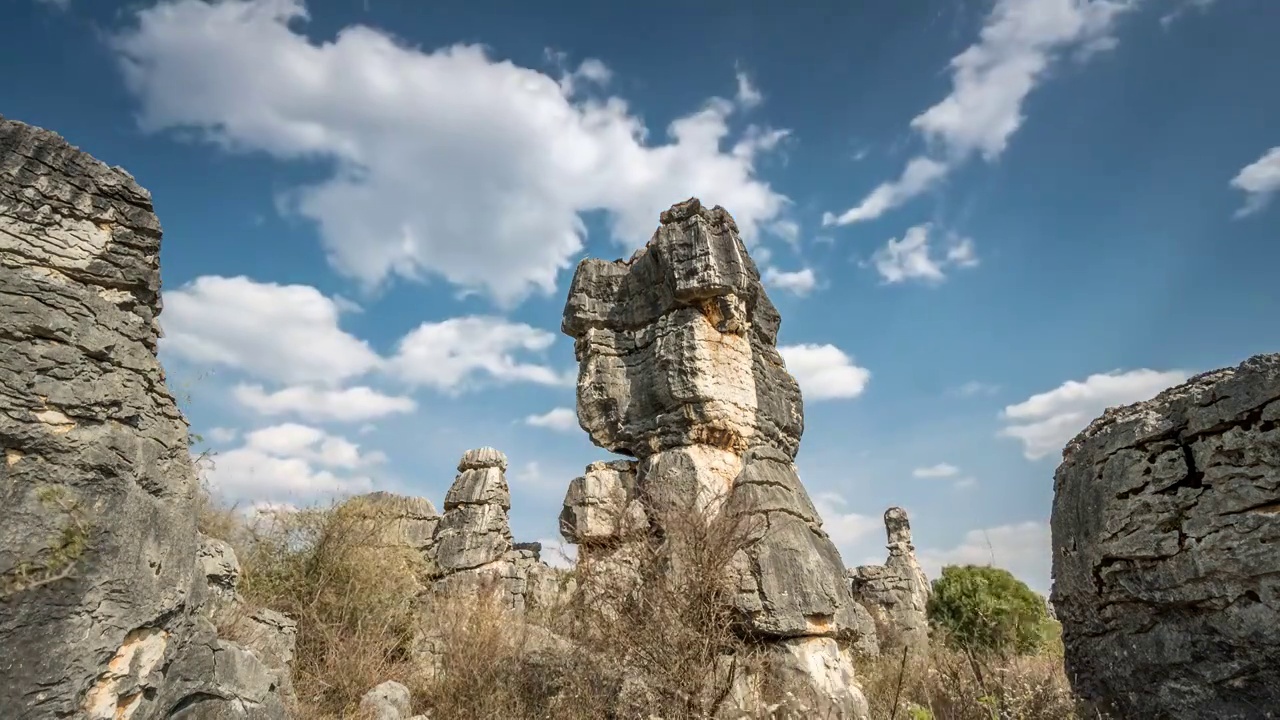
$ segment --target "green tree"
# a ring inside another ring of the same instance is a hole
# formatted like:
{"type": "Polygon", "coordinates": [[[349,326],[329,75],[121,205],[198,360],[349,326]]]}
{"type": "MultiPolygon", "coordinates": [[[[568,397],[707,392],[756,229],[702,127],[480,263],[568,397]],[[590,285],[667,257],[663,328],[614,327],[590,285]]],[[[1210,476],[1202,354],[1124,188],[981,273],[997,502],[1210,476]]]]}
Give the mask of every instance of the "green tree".
{"type": "Polygon", "coordinates": [[[927,611],[931,623],[947,643],[958,649],[983,654],[1033,653],[1042,650],[1051,636],[1051,621],[1044,598],[1004,569],[987,566],[945,566],[940,577],[934,581],[927,611]]]}

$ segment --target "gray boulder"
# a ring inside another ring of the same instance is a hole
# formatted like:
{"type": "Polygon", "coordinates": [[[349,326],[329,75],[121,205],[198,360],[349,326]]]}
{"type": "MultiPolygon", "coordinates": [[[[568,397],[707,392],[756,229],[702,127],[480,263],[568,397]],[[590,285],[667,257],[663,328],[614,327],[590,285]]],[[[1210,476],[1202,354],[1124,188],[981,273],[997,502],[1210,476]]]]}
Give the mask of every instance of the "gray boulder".
{"type": "Polygon", "coordinates": [[[1078,694],[1125,717],[1210,718],[1280,718],[1280,485],[1280,354],[1251,357],[1239,366],[1202,374],[1145,402],[1109,410],[1069,443],[1056,473],[1052,523],[1054,585],[1051,604],[1062,625],[1068,673],[1078,694]]]}

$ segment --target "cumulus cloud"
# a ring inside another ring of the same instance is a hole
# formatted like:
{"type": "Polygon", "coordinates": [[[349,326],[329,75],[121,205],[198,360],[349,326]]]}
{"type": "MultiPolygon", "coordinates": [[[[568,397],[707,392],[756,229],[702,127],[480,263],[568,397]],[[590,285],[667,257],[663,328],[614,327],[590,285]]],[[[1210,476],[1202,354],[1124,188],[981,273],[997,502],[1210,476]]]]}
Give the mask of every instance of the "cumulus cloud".
{"type": "Polygon", "coordinates": [[[769,265],[762,275],[763,282],[769,286],[802,297],[808,295],[816,286],[817,282],[815,272],[810,268],[804,268],[798,271],[782,271],[769,265]]]}
{"type": "Polygon", "coordinates": [[[517,359],[519,353],[543,353],[557,338],[551,332],[492,316],[466,316],[435,322],[422,323],[399,342],[394,356],[387,361],[389,373],[413,385],[430,387],[449,392],[456,392],[487,379],[497,383],[526,382],[547,385],[565,385],[571,382],[568,372],[558,372],[545,365],[517,359]]]}
{"type": "Polygon", "coordinates": [[[861,395],[869,382],[871,374],[867,369],[856,365],[851,357],[834,345],[828,344],[798,344],[778,348],[789,370],[796,379],[806,400],[847,399],[861,395]]]}
{"type": "Polygon", "coordinates": [[[579,428],[576,412],[572,408],[562,407],[556,407],[544,413],[527,416],[524,420],[525,424],[535,427],[544,428],[560,432],[570,432],[579,428]]]}
{"type": "Polygon", "coordinates": [[[1050,588],[1051,560],[1051,539],[1049,525],[1044,522],[1029,521],[969,531],[957,545],[949,548],[926,548],[917,552],[917,558],[929,579],[938,579],[944,566],[955,565],[995,566],[1008,570],[1040,594],[1047,594],[1050,588]]]}
{"type": "Polygon", "coordinates": [[[164,293],[164,308],[160,318],[163,330],[162,349],[200,365],[232,367],[261,378],[288,383],[335,383],[367,373],[379,365],[380,359],[367,343],[339,329],[339,306],[312,286],[257,282],[246,277],[202,276],[179,288],[164,293]]]}
{"type": "Polygon", "coordinates": [[[973,268],[979,264],[973,241],[953,234],[947,234],[941,253],[931,242],[932,224],[926,223],[909,228],[900,240],[891,238],[884,246],[872,254],[871,261],[877,271],[886,283],[893,284],[914,280],[936,284],[946,279],[946,270],[950,268],[973,268]]]}
{"type": "Polygon", "coordinates": [[[952,87],[949,95],[911,120],[911,128],[926,140],[930,151],[909,161],[899,179],[880,184],[857,205],[839,215],[825,214],[823,223],[844,225],[876,218],[933,187],[953,169],[976,155],[990,161],[997,159],[1025,119],[1022,108],[1025,99],[1044,80],[1053,64],[1066,55],[1082,59],[1116,44],[1112,32],[1119,16],[1136,5],[1136,0],[997,0],[984,22],[978,41],[950,60],[952,87]]]}
{"type": "Polygon", "coordinates": [[[242,405],[263,416],[294,415],[316,421],[361,422],[396,414],[413,412],[418,405],[412,398],[388,395],[366,386],[335,389],[307,385],[286,387],[271,393],[258,384],[239,384],[233,390],[233,398],[242,405]]]}
{"type": "Polygon", "coordinates": [[[868,534],[884,527],[881,518],[847,511],[849,501],[840,494],[835,492],[818,492],[812,498],[822,520],[824,529],[838,548],[851,548],[868,534]]]}
{"type": "Polygon", "coordinates": [[[491,57],[482,46],[460,44],[427,51],[397,42],[391,35],[363,25],[345,26],[333,38],[314,43],[299,26],[309,18],[302,0],[253,0],[212,4],[195,0],[173,0],[136,11],[135,24],[112,39],[129,88],[141,104],[140,120],[145,130],[190,129],[231,151],[259,151],[283,160],[327,160],[334,169],[330,177],[287,194],[285,208],[316,223],[333,268],[372,287],[394,276],[417,281],[436,275],[464,288],[482,290],[501,303],[510,304],[533,292],[552,293],[559,270],[567,268],[583,247],[583,212],[605,211],[613,238],[631,247],[647,241],[659,212],[677,199],[692,196],[731,208],[748,242],[790,202],[757,176],[757,161],[786,138],[787,131],[751,126],[734,137],[728,119],[759,97],[750,84],[738,88],[738,99],[715,98],[670,124],[659,142],[623,99],[582,90],[598,88],[608,69],[596,60],[582,63],[571,82],[491,57]]]}
{"type": "Polygon", "coordinates": [[[935,465],[925,467],[915,468],[912,472],[913,477],[920,478],[945,478],[954,476],[959,473],[959,468],[953,465],[946,463],[939,463],[935,465]]]}
{"type": "Polygon", "coordinates": [[[357,444],[314,427],[293,423],[286,423],[255,430],[247,434],[241,446],[218,454],[204,472],[215,492],[224,499],[256,502],[307,501],[329,496],[357,493],[372,490],[373,482],[370,471],[387,460],[380,452],[364,453],[357,444]]]}
{"type": "Polygon", "coordinates": [[[366,386],[340,388],[343,382],[374,371],[413,385],[455,393],[481,386],[485,380],[499,383],[522,382],[551,385],[573,384],[570,374],[516,356],[543,353],[558,337],[547,331],[493,316],[466,316],[422,324],[401,338],[393,355],[384,359],[365,342],[339,328],[340,303],[309,286],[257,282],[245,277],[204,276],[165,295],[163,349],[199,365],[232,367],[259,379],[286,385],[272,391],[260,385],[242,384],[233,391],[237,402],[264,415],[298,414],[318,420],[363,421],[395,413],[411,412],[417,407],[411,398],[387,394],[366,386]]]}
{"type": "Polygon", "coordinates": [[[1231,181],[1229,185],[1246,193],[1245,204],[1235,213],[1235,217],[1244,217],[1262,211],[1280,191],[1280,145],[1272,148],[1254,162],[1241,169],[1231,181]]]}
{"type": "Polygon", "coordinates": [[[1000,415],[1008,424],[997,433],[1003,437],[1014,438],[1022,443],[1024,455],[1028,460],[1037,460],[1062,450],[1069,441],[1107,408],[1121,406],[1151,398],[1163,390],[1186,380],[1191,374],[1182,370],[1158,371],[1144,368],[1125,372],[1117,371],[1090,375],[1083,381],[1068,381],[1054,389],[1034,395],[1022,402],[1007,406],[1000,415]]]}

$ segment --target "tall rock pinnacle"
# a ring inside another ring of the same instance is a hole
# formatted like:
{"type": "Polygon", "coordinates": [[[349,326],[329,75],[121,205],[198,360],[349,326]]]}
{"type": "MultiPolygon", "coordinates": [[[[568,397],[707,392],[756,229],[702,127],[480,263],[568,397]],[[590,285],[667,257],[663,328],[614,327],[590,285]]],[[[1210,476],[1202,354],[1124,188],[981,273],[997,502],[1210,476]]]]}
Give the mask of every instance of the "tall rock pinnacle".
{"type": "MultiPolygon", "coordinates": [[[[802,394],[775,346],[781,318],[766,294],[731,216],[721,207],[707,209],[692,198],[661,213],[661,225],[647,245],[627,261],[583,260],[576,269],[564,315],[562,330],[574,338],[579,370],[577,393],[579,422],[598,446],[636,458],[636,482],[647,504],[681,507],[723,508],[765,521],[733,563],[741,581],[735,603],[744,620],[744,632],[777,646],[780,663],[828,698],[834,717],[860,717],[866,710],[846,652],[838,642],[870,631],[845,585],[843,565],[791,463],[803,432],[802,394]]],[[[586,505],[626,505],[623,495],[608,502],[585,497],[584,492],[596,484],[576,481],[565,506],[578,518],[586,505]]]]}

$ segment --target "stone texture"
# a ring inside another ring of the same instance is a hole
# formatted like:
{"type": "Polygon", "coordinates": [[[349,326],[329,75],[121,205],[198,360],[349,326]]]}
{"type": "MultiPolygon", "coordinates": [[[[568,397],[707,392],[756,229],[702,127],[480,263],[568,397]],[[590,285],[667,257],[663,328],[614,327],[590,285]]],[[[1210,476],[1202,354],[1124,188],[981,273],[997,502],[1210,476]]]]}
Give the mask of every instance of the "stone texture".
{"type": "Polygon", "coordinates": [[[362,697],[359,707],[362,717],[368,720],[404,720],[410,717],[412,712],[410,691],[403,684],[393,681],[386,681],[371,690],[362,697]]]}
{"type": "Polygon", "coordinates": [[[508,519],[510,496],[505,477],[506,457],[490,447],[466,452],[458,466],[459,473],[446,496],[444,505],[445,513],[436,530],[434,542],[438,566],[443,574],[472,569],[500,560],[512,547],[512,536],[508,519]]]}
{"type": "Polygon", "coordinates": [[[565,538],[580,543],[580,562],[606,561],[625,568],[617,542],[645,516],[651,525],[670,508],[730,509],[760,527],[732,564],[740,579],[736,602],[747,634],[776,645],[781,658],[799,648],[814,655],[794,666],[808,669],[811,686],[834,702],[833,717],[863,717],[866,707],[856,683],[830,684],[831,673],[852,680],[853,670],[844,648],[831,654],[837,638],[847,644],[874,631],[850,596],[843,565],[792,465],[803,429],[802,395],[776,348],[780,318],[760,283],[759,273],[741,241],[732,217],[722,207],[704,208],[694,198],[666,210],[651,241],[627,261],[582,260],[572,282],[561,328],[574,339],[579,369],[577,396],[578,421],[598,446],[636,458],[633,482],[631,466],[594,465],[570,486],[561,523],[565,538]]]}
{"type": "Polygon", "coordinates": [[[200,554],[196,526],[196,476],[188,450],[188,429],[167,387],[156,353],[159,336],[161,229],[147,192],[125,171],[104,165],[52,133],[0,117],[0,412],[0,508],[0,649],[0,703],[6,718],[212,718],[233,704],[243,711],[234,717],[283,718],[276,674],[253,665],[253,651],[219,638],[200,606],[208,597],[228,590],[222,579],[210,590],[203,569],[219,563],[214,555],[200,554]]]}
{"type": "Polygon", "coordinates": [[[493,447],[467,451],[458,464],[459,473],[444,499],[445,513],[438,525],[431,545],[435,575],[432,587],[437,593],[471,595],[488,590],[500,592],[507,607],[516,610],[557,602],[561,588],[560,573],[541,561],[540,543],[514,543],[509,523],[510,493],[505,477],[507,458],[493,447]]]}
{"type": "Polygon", "coordinates": [[[1054,584],[1051,603],[1063,627],[1068,674],[1082,697],[1109,705],[1121,717],[1211,718],[1263,718],[1280,716],[1280,506],[1280,354],[1254,356],[1237,367],[1202,374],[1145,402],[1107,411],[1068,445],[1056,474],[1052,524],[1054,584]]]}
{"type": "Polygon", "coordinates": [[[848,572],[853,597],[866,608],[877,623],[880,651],[895,651],[905,647],[917,650],[927,648],[929,640],[927,605],[931,590],[930,584],[917,560],[912,542],[909,519],[905,510],[892,506],[884,514],[889,554],[884,565],[860,566],[848,572]]]}

